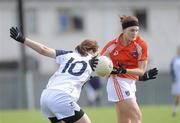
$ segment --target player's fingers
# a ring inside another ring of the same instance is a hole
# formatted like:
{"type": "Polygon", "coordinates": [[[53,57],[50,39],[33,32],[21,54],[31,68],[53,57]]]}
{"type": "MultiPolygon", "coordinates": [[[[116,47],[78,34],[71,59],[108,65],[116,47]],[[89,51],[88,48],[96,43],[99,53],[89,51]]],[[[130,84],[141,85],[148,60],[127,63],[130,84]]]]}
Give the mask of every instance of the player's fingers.
{"type": "Polygon", "coordinates": [[[99,64],[95,62],[95,63],[92,64],[96,66],[97,64],[99,64]]]}
{"type": "Polygon", "coordinates": [[[14,32],[16,32],[16,29],[13,27],[10,29],[14,32]]]}
{"type": "Polygon", "coordinates": [[[95,63],[92,65],[96,65],[95,66],[99,63],[95,63]]]}
{"type": "Polygon", "coordinates": [[[14,38],[16,37],[16,36],[12,34],[9,35],[14,38]]]}
{"type": "Polygon", "coordinates": [[[99,61],[99,59],[95,58],[94,57],[93,61],[99,61]]]}
{"type": "Polygon", "coordinates": [[[96,68],[97,65],[95,64],[94,63],[93,68],[96,68]]]}
{"type": "Polygon", "coordinates": [[[159,73],[157,72],[152,72],[151,75],[157,75],[159,73]]]}
{"type": "Polygon", "coordinates": [[[152,68],[154,69],[150,69],[153,70],[157,70],[157,68],[152,68]]]}
{"type": "Polygon", "coordinates": [[[12,27],[9,29],[14,31],[15,29],[16,28],[12,27]]]}
{"type": "Polygon", "coordinates": [[[97,60],[93,60],[93,64],[98,64],[98,61],[97,60]]]}
{"type": "Polygon", "coordinates": [[[94,64],[98,64],[98,61],[93,61],[94,64]]]}
{"type": "Polygon", "coordinates": [[[157,69],[153,69],[148,72],[151,74],[158,74],[158,70],[157,69]]]}
{"type": "Polygon", "coordinates": [[[10,33],[12,36],[16,36],[16,34],[14,32],[10,31],[10,33]]]}
{"type": "Polygon", "coordinates": [[[156,77],[152,77],[151,79],[156,79],[156,77]]]}
{"type": "Polygon", "coordinates": [[[19,32],[21,31],[16,27],[16,31],[19,32]]]}
{"type": "Polygon", "coordinates": [[[153,78],[157,76],[157,74],[151,75],[153,74],[149,75],[149,78],[153,78]]]}
{"type": "Polygon", "coordinates": [[[15,37],[11,35],[9,36],[14,39],[15,39],[15,37]]]}
{"type": "Polygon", "coordinates": [[[157,72],[158,72],[157,68],[154,68],[150,71],[157,72]]]}
{"type": "Polygon", "coordinates": [[[94,63],[98,63],[99,60],[95,60],[94,63]]]}
{"type": "Polygon", "coordinates": [[[11,28],[10,30],[10,34],[11,33],[15,35],[17,35],[17,30],[16,32],[15,28],[11,28]]]}

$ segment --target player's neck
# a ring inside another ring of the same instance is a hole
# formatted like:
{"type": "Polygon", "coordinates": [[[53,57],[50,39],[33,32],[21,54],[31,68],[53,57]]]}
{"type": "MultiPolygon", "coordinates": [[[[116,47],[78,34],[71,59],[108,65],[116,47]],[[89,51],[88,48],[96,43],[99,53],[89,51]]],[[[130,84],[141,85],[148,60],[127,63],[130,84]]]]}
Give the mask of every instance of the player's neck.
{"type": "Polygon", "coordinates": [[[121,41],[123,46],[124,46],[128,45],[131,41],[127,36],[123,35],[121,41]]]}

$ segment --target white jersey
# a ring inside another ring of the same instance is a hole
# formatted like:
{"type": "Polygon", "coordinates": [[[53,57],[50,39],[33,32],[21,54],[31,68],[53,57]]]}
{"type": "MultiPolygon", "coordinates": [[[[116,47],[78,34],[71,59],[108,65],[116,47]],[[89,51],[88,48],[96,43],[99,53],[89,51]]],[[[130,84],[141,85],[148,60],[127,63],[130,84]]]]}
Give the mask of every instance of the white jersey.
{"type": "Polygon", "coordinates": [[[176,57],[172,60],[171,65],[171,71],[174,83],[172,85],[171,89],[171,93],[174,95],[180,95],[180,57],[176,57]]]}
{"type": "Polygon", "coordinates": [[[81,90],[82,87],[89,78],[91,73],[92,73],[92,70],[89,64],[89,60],[91,59],[91,56],[89,55],[85,57],[83,57],[79,54],[76,52],[60,50],[56,50],[56,61],[59,65],[60,64],[59,68],[49,80],[48,84],[47,85],[47,89],[57,89],[62,91],[66,93],[71,96],[74,100],[75,101],[77,101],[79,98],[81,90]]]}
{"type": "Polygon", "coordinates": [[[172,62],[171,65],[171,71],[173,78],[174,81],[179,83],[180,85],[180,57],[175,57],[172,62]]]}

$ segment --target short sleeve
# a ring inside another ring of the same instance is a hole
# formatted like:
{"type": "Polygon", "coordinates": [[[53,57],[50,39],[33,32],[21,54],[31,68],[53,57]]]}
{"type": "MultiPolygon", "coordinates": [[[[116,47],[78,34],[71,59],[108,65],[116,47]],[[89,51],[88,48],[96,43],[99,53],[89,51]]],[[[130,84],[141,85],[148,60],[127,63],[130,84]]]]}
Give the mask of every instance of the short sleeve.
{"type": "Polygon", "coordinates": [[[70,53],[74,52],[72,51],[59,50],[56,49],[56,57],[62,55],[70,53]]]}
{"type": "Polygon", "coordinates": [[[108,52],[109,53],[115,48],[116,44],[115,45],[115,40],[111,40],[113,41],[109,41],[102,49],[100,54],[103,55],[104,55],[108,52]]]}
{"type": "Polygon", "coordinates": [[[137,46],[139,58],[138,57],[139,61],[144,61],[148,59],[149,55],[147,43],[139,36],[138,35],[136,42],[138,45],[137,46]]]}
{"type": "Polygon", "coordinates": [[[143,41],[141,44],[142,50],[142,55],[140,60],[143,61],[148,59],[149,53],[148,52],[148,48],[146,42],[143,41]]]}
{"type": "Polygon", "coordinates": [[[56,50],[56,63],[60,64],[64,59],[65,55],[69,53],[70,53],[74,52],[72,51],[58,50],[56,48],[55,52],[56,50]]]}

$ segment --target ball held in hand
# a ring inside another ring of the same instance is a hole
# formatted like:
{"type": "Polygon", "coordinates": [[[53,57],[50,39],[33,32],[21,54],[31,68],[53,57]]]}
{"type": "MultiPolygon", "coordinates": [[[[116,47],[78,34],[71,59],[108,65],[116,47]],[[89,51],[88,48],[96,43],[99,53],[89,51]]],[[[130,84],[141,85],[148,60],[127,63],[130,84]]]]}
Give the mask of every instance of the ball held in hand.
{"type": "Polygon", "coordinates": [[[98,59],[98,64],[96,65],[95,72],[98,76],[104,77],[110,75],[110,74],[113,69],[113,64],[111,60],[109,60],[111,59],[105,56],[99,56],[98,59]]]}

